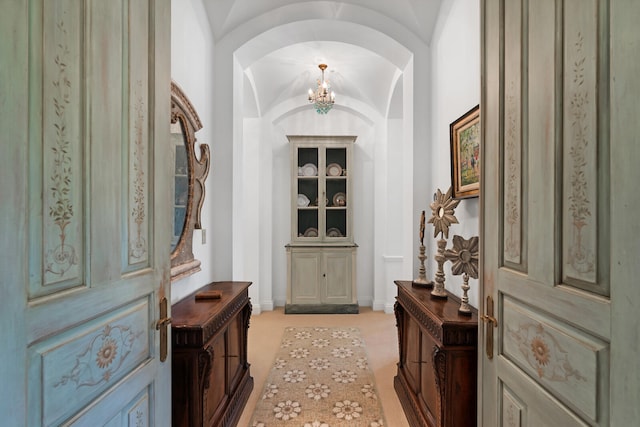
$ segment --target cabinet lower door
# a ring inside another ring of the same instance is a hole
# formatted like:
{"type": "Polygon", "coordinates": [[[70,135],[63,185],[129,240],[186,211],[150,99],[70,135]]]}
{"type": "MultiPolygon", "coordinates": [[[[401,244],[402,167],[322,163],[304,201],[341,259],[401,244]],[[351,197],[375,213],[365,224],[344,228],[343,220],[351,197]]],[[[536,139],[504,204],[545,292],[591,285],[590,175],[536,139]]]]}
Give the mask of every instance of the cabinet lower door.
{"type": "MultiPolygon", "coordinates": [[[[227,398],[226,387],[227,380],[226,376],[225,367],[227,357],[225,338],[224,333],[222,333],[206,346],[210,365],[208,376],[205,381],[202,399],[203,403],[203,411],[202,415],[203,425],[215,425],[221,417],[227,398]]],[[[198,361],[202,362],[202,358],[198,361]]]]}
{"type": "Polygon", "coordinates": [[[440,393],[437,382],[436,375],[436,368],[434,364],[434,356],[437,345],[432,336],[421,331],[420,334],[420,363],[421,367],[420,376],[420,399],[422,404],[426,410],[425,413],[426,418],[434,424],[432,425],[437,425],[439,419],[441,419],[439,410],[442,405],[440,393]]]}
{"type": "Polygon", "coordinates": [[[228,387],[227,393],[234,394],[242,377],[242,370],[245,359],[246,359],[243,353],[242,337],[243,331],[243,321],[241,316],[236,316],[236,318],[232,320],[227,330],[227,349],[228,387]]]}
{"type": "Polygon", "coordinates": [[[323,302],[330,304],[348,304],[352,303],[352,251],[326,251],[324,254],[324,281],[324,295],[323,302]]]}
{"type": "Polygon", "coordinates": [[[288,300],[285,309],[286,313],[306,312],[329,313],[356,313],[358,309],[355,288],[355,247],[321,247],[288,247],[289,276],[288,281],[288,300]]]}
{"type": "Polygon", "coordinates": [[[291,253],[291,300],[292,304],[321,304],[322,300],[320,292],[321,286],[320,287],[322,255],[319,251],[296,251],[291,253]]]}

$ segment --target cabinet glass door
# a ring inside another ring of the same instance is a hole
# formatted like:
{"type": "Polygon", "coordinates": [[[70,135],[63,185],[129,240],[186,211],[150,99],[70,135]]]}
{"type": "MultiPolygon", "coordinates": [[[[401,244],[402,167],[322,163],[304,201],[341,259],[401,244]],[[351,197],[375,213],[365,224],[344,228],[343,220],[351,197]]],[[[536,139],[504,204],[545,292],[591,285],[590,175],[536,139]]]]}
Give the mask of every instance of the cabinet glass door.
{"type": "Polygon", "coordinates": [[[303,147],[299,147],[297,153],[297,163],[298,169],[297,174],[296,185],[297,191],[296,195],[297,217],[297,233],[298,237],[307,238],[317,240],[320,234],[319,227],[319,163],[318,148],[314,147],[309,148],[303,147]]]}
{"type": "Polygon", "coordinates": [[[349,230],[347,228],[347,204],[349,203],[347,191],[347,149],[344,147],[326,148],[326,166],[325,170],[326,198],[327,202],[326,207],[325,235],[328,240],[334,239],[348,237],[349,230]]]}

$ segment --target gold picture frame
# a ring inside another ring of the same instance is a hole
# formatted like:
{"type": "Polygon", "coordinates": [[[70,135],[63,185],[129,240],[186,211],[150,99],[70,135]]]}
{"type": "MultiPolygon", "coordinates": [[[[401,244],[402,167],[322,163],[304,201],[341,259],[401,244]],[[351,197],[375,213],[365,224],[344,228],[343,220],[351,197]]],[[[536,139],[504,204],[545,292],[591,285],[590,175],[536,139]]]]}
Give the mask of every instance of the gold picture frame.
{"type": "Polygon", "coordinates": [[[456,120],[450,124],[450,136],[451,158],[452,194],[453,198],[458,199],[477,197],[479,196],[480,181],[480,114],[479,105],[477,105],[456,120]]]}

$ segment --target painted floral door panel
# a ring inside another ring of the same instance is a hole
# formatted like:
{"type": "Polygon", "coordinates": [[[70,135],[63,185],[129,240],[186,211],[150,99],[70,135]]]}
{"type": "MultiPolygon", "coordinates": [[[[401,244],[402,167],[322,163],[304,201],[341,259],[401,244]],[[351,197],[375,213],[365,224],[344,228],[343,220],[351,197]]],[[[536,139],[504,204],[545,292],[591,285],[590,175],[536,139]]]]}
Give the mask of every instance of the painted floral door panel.
{"type": "MultiPolygon", "coordinates": [[[[14,369],[25,372],[26,380],[5,383],[0,397],[30,410],[10,412],[7,425],[68,425],[151,426],[158,417],[169,418],[170,365],[159,358],[158,307],[163,296],[169,297],[169,231],[168,226],[169,180],[161,173],[168,159],[169,102],[155,103],[155,99],[168,100],[170,79],[168,58],[170,5],[169,1],[137,1],[89,2],[79,0],[43,1],[13,1],[8,12],[20,25],[14,36],[16,44],[23,44],[29,58],[25,72],[14,82],[20,97],[30,102],[13,106],[28,118],[22,132],[27,140],[21,169],[28,199],[12,208],[25,212],[26,257],[19,259],[14,267],[29,272],[14,285],[24,287],[23,298],[11,296],[4,303],[21,307],[19,320],[8,339],[21,347],[18,354],[24,354],[14,369]]],[[[20,150],[18,141],[9,148],[20,150]]]]}
{"type": "Polygon", "coordinates": [[[523,1],[486,1],[484,7],[483,33],[486,41],[483,54],[487,89],[483,97],[483,157],[488,162],[483,170],[483,235],[500,237],[483,239],[482,261],[484,296],[496,301],[494,314],[485,307],[482,340],[494,335],[494,350],[482,351],[483,425],[524,426],[607,426],[610,422],[609,390],[611,326],[610,281],[608,240],[611,224],[608,215],[610,170],[606,155],[610,147],[606,121],[609,102],[609,0],[574,0],[533,2],[523,1]],[[497,328],[490,316],[497,318],[497,328]]]}

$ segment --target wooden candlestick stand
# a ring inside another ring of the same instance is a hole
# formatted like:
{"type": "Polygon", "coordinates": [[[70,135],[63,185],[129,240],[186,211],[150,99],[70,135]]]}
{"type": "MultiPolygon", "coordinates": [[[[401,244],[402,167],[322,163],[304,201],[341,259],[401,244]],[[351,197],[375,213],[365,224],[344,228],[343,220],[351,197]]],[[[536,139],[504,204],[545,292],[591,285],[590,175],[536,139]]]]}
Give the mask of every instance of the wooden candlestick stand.
{"type": "Polygon", "coordinates": [[[437,241],[438,251],[435,257],[438,267],[437,271],[435,275],[435,282],[433,290],[431,292],[431,296],[444,299],[449,298],[445,290],[444,281],[445,283],[445,275],[443,269],[443,265],[446,260],[444,252],[446,245],[446,240],[441,238],[437,241]]]}
{"type": "Polygon", "coordinates": [[[463,283],[461,287],[463,291],[463,294],[461,299],[461,303],[458,311],[462,314],[471,315],[472,311],[471,307],[469,304],[468,291],[470,287],[468,283],[469,281],[469,276],[467,273],[463,273],[463,283]]]}
{"type": "Polygon", "coordinates": [[[425,251],[425,247],[422,243],[419,248],[420,254],[419,252],[418,258],[420,261],[419,273],[419,277],[413,280],[413,285],[423,287],[433,287],[434,282],[427,279],[426,274],[425,262],[426,258],[425,251]]]}

